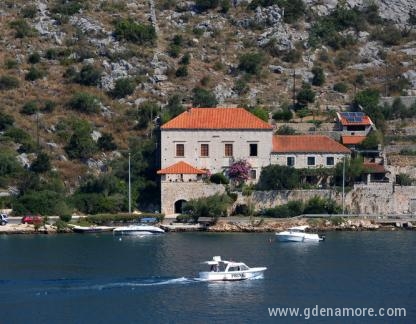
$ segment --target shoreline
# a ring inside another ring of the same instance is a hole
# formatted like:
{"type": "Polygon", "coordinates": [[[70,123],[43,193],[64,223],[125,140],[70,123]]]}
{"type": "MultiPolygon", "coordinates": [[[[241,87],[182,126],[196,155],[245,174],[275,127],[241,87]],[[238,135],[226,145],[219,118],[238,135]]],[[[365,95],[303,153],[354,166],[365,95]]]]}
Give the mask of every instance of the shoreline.
{"type": "MultiPolygon", "coordinates": [[[[320,233],[338,231],[387,231],[410,230],[415,230],[416,226],[413,226],[412,222],[407,222],[403,223],[393,220],[388,224],[366,219],[345,220],[336,224],[327,219],[319,218],[266,219],[255,220],[246,218],[238,221],[226,219],[220,219],[215,225],[188,224],[169,222],[168,219],[158,225],[167,232],[196,232],[231,233],[260,233],[277,232],[282,231],[294,226],[309,225],[309,232],[315,232],[320,233]]],[[[76,233],[69,227],[64,231],[57,231],[57,228],[48,224],[37,229],[33,225],[27,224],[7,224],[0,227],[0,235],[31,234],[61,234],[76,233]]]]}

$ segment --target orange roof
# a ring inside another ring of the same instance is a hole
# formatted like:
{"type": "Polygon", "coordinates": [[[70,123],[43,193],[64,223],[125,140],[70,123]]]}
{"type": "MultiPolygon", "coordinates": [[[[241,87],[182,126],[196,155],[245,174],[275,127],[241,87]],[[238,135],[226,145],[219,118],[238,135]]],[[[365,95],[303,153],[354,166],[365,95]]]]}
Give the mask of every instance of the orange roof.
{"type": "Polygon", "coordinates": [[[273,152],[276,153],[341,153],[348,154],[352,152],[349,149],[332,139],[326,136],[318,135],[274,135],[273,138],[273,152]]]}
{"type": "Polygon", "coordinates": [[[355,136],[345,135],[341,137],[342,144],[346,145],[350,145],[361,144],[361,142],[367,137],[365,136],[355,136]]]}
{"type": "Polygon", "coordinates": [[[206,174],[207,172],[208,171],[198,169],[185,162],[181,161],[180,161],[166,168],[157,171],[157,174],[206,174]]]}
{"type": "Polygon", "coordinates": [[[348,114],[348,112],[344,113],[337,113],[338,118],[341,124],[345,126],[356,125],[362,125],[369,126],[373,124],[370,118],[364,114],[362,113],[360,113],[361,115],[354,118],[348,118],[344,115],[347,114],[348,114]]]}
{"type": "Polygon", "coordinates": [[[272,126],[249,112],[243,108],[192,108],[164,124],[161,128],[164,129],[254,129],[271,130],[272,126]]]}
{"type": "Polygon", "coordinates": [[[386,173],[388,172],[384,167],[383,165],[375,163],[363,163],[363,167],[365,172],[370,173],[386,173]]]}

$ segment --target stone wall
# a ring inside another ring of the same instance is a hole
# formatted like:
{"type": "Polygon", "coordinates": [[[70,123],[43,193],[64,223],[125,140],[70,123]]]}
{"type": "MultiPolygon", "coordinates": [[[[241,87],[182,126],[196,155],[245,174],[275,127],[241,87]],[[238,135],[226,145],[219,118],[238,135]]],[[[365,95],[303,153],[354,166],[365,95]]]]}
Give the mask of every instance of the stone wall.
{"type": "Polygon", "coordinates": [[[225,192],[225,187],[222,185],[213,184],[209,184],[201,182],[161,182],[161,211],[166,215],[171,215],[175,213],[174,206],[176,201],[183,200],[188,201],[191,199],[196,199],[202,197],[207,197],[213,195],[217,193],[221,194],[225,192]]]}
{"type": "MultiPolygon", "coordinates": [[[[372,183],[368,185],[356,185],[353,190],[345,193],[345,211],[354,214],[375,214],[380,215],[403,214],[416,213],[416,186],[395,186],[391,183],[372,183]]],[[[333,199],[340,205],[342,205],[342,193],[334,190],[284,190],[280,191],[254,191],[250,197],[240,195],[236,203],[239,204],[253,204],[256,211],[266,208],[269,208],[284,204],[292,200],[297,200],[306,201],[316,196],[333,199]]]]}

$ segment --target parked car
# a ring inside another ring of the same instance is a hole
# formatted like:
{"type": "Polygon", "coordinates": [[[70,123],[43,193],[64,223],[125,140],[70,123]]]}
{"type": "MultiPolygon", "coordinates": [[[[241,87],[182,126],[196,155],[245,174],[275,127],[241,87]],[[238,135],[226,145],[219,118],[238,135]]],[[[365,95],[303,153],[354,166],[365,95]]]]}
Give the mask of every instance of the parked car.
{"type": "Polygon", "coordinates": [[[0,224],[2,225],[6,225],[8,222],[8,218],[7,214],[1,213],[0,216],[0,224]]]}
{"type": "Polygon", "coordinates": [[[34,223],[40,224],[42,221],[42,217],[38,215],[27,215],[23,217],[21,221],[22,224],[36,224],[34,223]]]}

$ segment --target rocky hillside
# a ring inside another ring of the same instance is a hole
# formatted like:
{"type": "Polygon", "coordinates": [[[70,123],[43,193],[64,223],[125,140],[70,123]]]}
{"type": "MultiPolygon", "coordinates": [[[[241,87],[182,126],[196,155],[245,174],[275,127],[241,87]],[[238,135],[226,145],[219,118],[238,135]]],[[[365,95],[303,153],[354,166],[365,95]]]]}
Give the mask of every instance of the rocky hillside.
{"type": "MultiPolygon", "coordinates": [[[[243,106],[272,113],[288,107],[301,89],[303,83],[311,85],[316,97],[308,106],[315,116],[323,115],[324,120],[329,110],[338,110],[351,102],[356,92],[371,87],[388,96],[416,94],[415,42],[416,8],[414,0],[337,1],[333,0],[308,0],[304,1],[224,0],[175,1],[171,0],[71,0],[5,0],[0,2],[0,126],[3,157],[17,156],[22,166],[29,167],[35,160],[39,163],[39,152],[46,154],[46,159],[68,190],[73,190],[85,174],[108,170],[111,161],[125,155],[125,149],[152,137],[158,122],[167,120],[187,105],[202,106],[243,106]]],[[[17,180],[8,176],[13,168],[9,165],[1,175],[0,187],[6,188],[17,186],[17,180]]]]}

